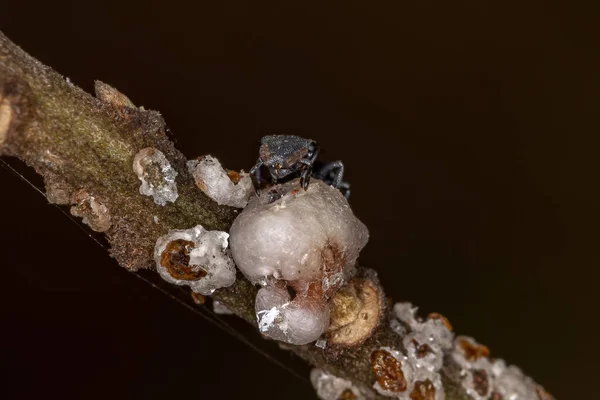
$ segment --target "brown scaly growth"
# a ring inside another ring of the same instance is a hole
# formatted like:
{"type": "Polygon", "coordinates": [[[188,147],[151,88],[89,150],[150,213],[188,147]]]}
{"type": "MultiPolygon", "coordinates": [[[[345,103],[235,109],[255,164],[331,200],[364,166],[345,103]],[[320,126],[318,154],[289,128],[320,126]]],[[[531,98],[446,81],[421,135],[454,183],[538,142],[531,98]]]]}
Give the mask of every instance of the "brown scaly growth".
{"type": "Polygon", "coordinates": [[[178,239],[170,242],[166,247],[161,256],[161,265],[168,270],[169,273],[173,278],[181,280],[197,280],[207,275],[207,272],[201,268],[196,271],[189,265],[190,258],[189,255],[194,246],[193,242],[182,239],[178,239]]]}
{"type": "Polygon", "coordinates": [[[345,389],[338,398],[337,400],[356,400],[357,398],[357,397],[353,392],[351,389],[345,389]]]}
{"type": "Polygon", "coordinates": [[[420,358],[424,358],[428,354],[432,352],[431,348],[429,345],[425,344],[420,344],[417,340],[413,339],[412,338],[412,342],[415,347],[416,353],[416,357],[420,359],[420,358]]]}
{"type": "Polygon", "coordinates": [[[419,381],[415,382],[414,388],[410,395],[410,400],[435,400],[435,396],[436,392],[435,388],[432,382],[428,379],[424,381],[419,381]]]}
{"type": "Polygon", "coordinates": [[[488,347],[484,345],[473,344],[468,340],[460,338],[459,343],[460,347],[464,350],[466,360],[472,362],[484,357],[489,357],[490,351],[488,347]]]}
{"type": "Polygon", "coordinates": [[[481,396],[486,396],[489,391],[489,384],[488,373],[484,370],[480,369],[472,370],[473,380],[473,387],[476,392],[481,396]]]}
{"type": "Polygon", "coordinates": [[[433,319],[437,319],[441,320],[448,330],[452,332],[453,330],[453,328],[449,321],[446,317],[439,313],[430,313],[428,316],[428,318],[433,319]]]}
{"type": "Polygon", "coordinates": [[[371,365],[381,389],[397,393],[405,391],[407,388],[407,383],[403,373],[401,363],[392,354],[382,349],[374,351],[371,355],[371,365]]]}

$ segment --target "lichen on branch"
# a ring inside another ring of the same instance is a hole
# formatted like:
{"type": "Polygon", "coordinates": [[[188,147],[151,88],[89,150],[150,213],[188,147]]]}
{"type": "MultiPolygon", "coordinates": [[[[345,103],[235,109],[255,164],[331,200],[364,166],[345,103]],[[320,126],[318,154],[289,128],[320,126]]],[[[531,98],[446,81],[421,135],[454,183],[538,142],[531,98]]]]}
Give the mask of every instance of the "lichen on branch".
{"type": "MultiPolygon", "coordinates": [[[[237,214],[231,206],[220,205],[199,190],[198,179],[208,175],[199,173],[195,163],[190,168],[183,154],[176,149],[168,136],[165,122],[159,113],[137,107],[123,94],[101,82],[95,83],[95,97],[83,91],[27,54],[0,32],[0,156],[18,157],[36,170],[44,179],[48,201],[72,207],[70,211],[93,229],[104,233],[110,244],[110,253],[123,267],[133,271],[156,267],[154,252],[157,240],[175,230],[184,230],[199,226],[208,231],[228,231],[237,214]],[[140,168],[133,170],[137,154],[140,168]]],[[[514,367],[485,362],[487,355],[471,360],[459,341],[450,348],[447,341],[428,340],[447,333],[442,319],[432,316],[423,322],[410,310],[403,313],[393,312],[386,301],[383,289],[374,271],[359,267],[351,280],[330,299],[332,327],[319,342],[299,345],[281,344],[320,369],[312,377],[322,399],[382,398],[386,396],[414,399],[458,399],[480,398],[507,399],[517,392],[519,399],[545,400],[552,398],[514,367]]],[[[256,326],[255,300],[258,289],[238,272],[235,283],[212,294],[224,307],[256,326]]],[[[196,243],[177,243],[176,253],[186,255],[196,243]]],[[[219,188],[232,186],[220,174],[219,188]]],[[[246,204],[243,192],[234,204],[246,204]]],[[[183,273],[199,273],[199,269],[184,269],[183,273]]]]}

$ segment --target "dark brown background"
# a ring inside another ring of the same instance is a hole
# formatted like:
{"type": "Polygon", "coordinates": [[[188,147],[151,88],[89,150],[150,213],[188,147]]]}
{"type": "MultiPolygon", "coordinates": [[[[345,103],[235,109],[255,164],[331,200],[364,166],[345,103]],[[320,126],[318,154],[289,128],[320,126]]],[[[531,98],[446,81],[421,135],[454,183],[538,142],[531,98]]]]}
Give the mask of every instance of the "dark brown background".
{"type": "MultiPolygon", "coordinates": [[[[597,186],[596,147],[584,143],[587,137],[596,133],[599,84],[594,10],[571,3],[559,5],[539,0],[486,5],[479,1],[396,1],[378,5],[360,1],[270,4],[247,1],[205,2],[191,6],[173,1],[35,3],[1,0],[0,29],[24,49],[90,92],[95,78],[115,86],[138,104],[162,112],[187,157],[213,153],[229,168],[250,168],[257,156],[257,142],[264,133],[285,132],[314,138],[322,144],[325,159],[344,159],[352,189],[351,205],[371,231],[371,241],[361,255],[361,263],[378,270],[390,296],[418,304],[424,314],[436,310],[448,316],[458,332],[470,334],[491,347],[493,355],[517,364],[561,399],[589,398],[597,364],[595,336],[598,254],[587,250],[598,242],[592,211],[598,204],[591,194],[597,186]]],[[[55,397],[66,398],[312,398],[312,388],[121,269],[75,225],[4,169],[0,169],[1,257],[3,283],[1,295],[3,391],[11,398],[55,397]]]]}

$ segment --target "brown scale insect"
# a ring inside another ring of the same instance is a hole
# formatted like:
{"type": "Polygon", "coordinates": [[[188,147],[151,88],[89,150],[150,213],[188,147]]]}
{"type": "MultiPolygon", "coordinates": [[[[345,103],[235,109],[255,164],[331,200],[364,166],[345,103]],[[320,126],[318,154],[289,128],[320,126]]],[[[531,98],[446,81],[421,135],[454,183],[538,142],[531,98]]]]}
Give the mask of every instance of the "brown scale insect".
{"type": "Polygon", "coordinates": [[[196,270],[191,266],[189,264],[190,259],[189,255],[194,246],[193,242],[182,239],[178,239],[170,242],[162,253],[160,263],[169,273],[173,278],[181,280],[197,280],[207,275],[207,272],[201,268],[196,270]]]}
{"type": "Polygon", "coordinates": [[[376,376],[378,382],[382,389],[397,393],[405,391],[407,388],[407,383],[403,372],[401,363],[390,353],[380,348],[371,354],[371,360],[372,368],[376,376]]]}
{"type": "Polygon", "coordinates": [[[459,339],[458,343],[465,353],[465,357],[468,361],[472,362],[484,357],[489,357],[490,351],[488,347],[484,345],[476,344],[471,343],[469,340],[463,339],[459,339]]]}
{"type": "Polygon", "coordinates": [[[449,321],[446,317],[439,313],[437,313],[433,312],[435,313],[430,313],[428,316],[428,318],[433,319],[437,319],[441,320],[446,327],[449,331],[453,331],[453,328],[449,321]]]}

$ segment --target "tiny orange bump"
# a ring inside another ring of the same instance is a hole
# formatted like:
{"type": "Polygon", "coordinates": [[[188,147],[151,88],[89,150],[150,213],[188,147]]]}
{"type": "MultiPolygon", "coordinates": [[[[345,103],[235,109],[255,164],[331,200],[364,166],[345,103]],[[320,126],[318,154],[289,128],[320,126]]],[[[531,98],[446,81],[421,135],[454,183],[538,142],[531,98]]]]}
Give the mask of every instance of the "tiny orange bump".
{"type": "Polygon", "coordinates": [[[204,295],[191,291],[191,296],[195,304],[201,305],[205,304],[206,298],[204,295]]]}
{"type": "Polygon", "coordinates": [[[484,357],[489,357],[490,351],[488,347],[484,345],[476,344],[472,343],[466,339],[462,338],[458,340],[460,347],[465,351],[465,357],[468,361],[472,362],[484,357]]]}
{"type": "Polygon", "coordinates": [[[428,318],[433,319],[438,319],[442,321],[447,328],[448,330],[453,331],[453,328],[449,321],[446,317],[439,313],[437,313],[433,312],[435,313],[430,313],[428,316],[428,318]]]}
{"type": "Polygon", "coordinates": [[[239,183],[240,179],[241,181],[241,176],[238,172],[233,170],[229,170],[227,173],[228,176],[231,181],[235,184],[239,183]]]}

